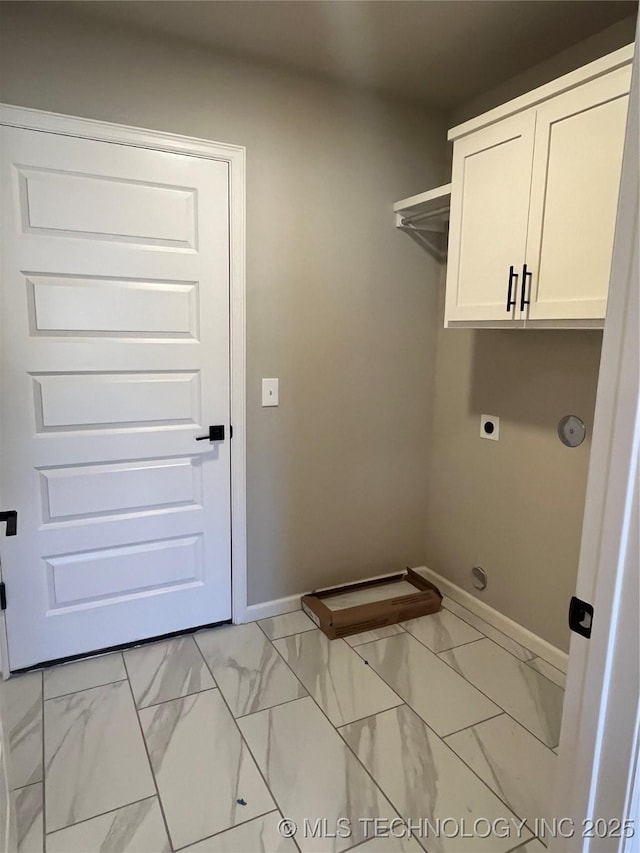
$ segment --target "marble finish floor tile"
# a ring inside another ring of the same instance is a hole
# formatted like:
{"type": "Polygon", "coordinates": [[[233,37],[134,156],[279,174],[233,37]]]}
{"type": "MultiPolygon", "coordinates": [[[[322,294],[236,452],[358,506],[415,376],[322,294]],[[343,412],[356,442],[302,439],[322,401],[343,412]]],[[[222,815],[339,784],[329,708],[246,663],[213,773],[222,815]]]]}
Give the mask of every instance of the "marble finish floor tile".
{"type": "Polygon", "coordinates": [[[127,679],[121,652],[115,653],[86,659],[52,667],[43,671],[44,696],[45,700],[127,679]]]}
{"type": "Polygon", "coordinates": [[[555,667],[540,657],[537,657],[528,662],[528,665],[532,667],[550,680],[555,684],[564,690],[566,687],[566,681],[567,677],[565,673],[555,667]]]}
{"type": "Polygon", "coordinates": [[[454,647],[481,639],[483,635],[470,625],[446,609],[442,609],[438,612],[403,622],[403,628],[432,651],[437,653],[454,647]]]}
{"type": "Polygon", "coordinates": [[[293,612],[261,620],[258,623],[268,637],[272,640],[302,632],[312,630],[316,627],[312,621],[301,609],[293,612]]]}
{"type": "Polygon", "coordinates": [[[199,632],[194,637],[227,703],[235,717],[255,712],[306,695],[305,690],[255,622],[250,624],[227,626],[199,632]]]}
{"type": "Polygon", "coordinates": [[[363,661],[343,640],[330,640],[318,629],[275,641],[275,646],[301,681],[335,726],[358,719],[400,704],[402,700],[363,661]]]}
{"type": "Polygon", "coordinates": [[[242,718],[238,723],[279,805],[284,817],[293,820],[298,826],[296,841],[302,851],[340,851],[353,846],[372,834],[369,824],[361,822],[359,818],[378,817],[391,821],[398,816],[311,698],[308,697],[242,718]],[[305,837],[303,829],[305,817],[313,826],[318,819],[326,819],[328,828],[335,828],[338,817],[346,818],[351,821],[352,835],[348,838],[305,837]]]}
{"type": "Polygon", "coordinates": [[[44,706],[45,746],[45,801],[46,831],[50,832],[155,794],[155,789],[128,682],[121,681],[45,701],[44,706]]]}
{"type": "Polygon", "coordinates": [[[517,659],[487,638],[477,642],[441,653],[440,657],[486,694],[526,728],[551,748],[558,746],[563,705],[564,691],[530,666],[517,659]]]}
{"type": "Polygon", "coordinates": [[[483,695],[407,632],[397,636],[360,646],[354,649],[439,735],[443,736],[501,713],[501,709],[483,695]]]}
{"type": "Polygon", "coordinates": [[[126,667],[137,707],[141,708],[216,687],[213,679],[192,636],[188,635],[139,647],[124,652],[126,667]]]}
{"type": "Polygon", "coordinates": [[[188,845],[242,822],[275,809],[275,805],[225,704],[219,690],[213,689],[143,709],[139,714],[173,846],[177,848],[188,845]]]}
{"type": "Polygon", "coordinates": [[[550,818],[551,803],[549,798],[553,796],[557,758],[554,753],[515,721],[505,714],[445,738],[446,742],[475,773],[520,817],[526,819],[530,828],[535,831],[536,819],[550,818]]]}
{"type": "Polygon", "coordinates": [[[380,628],[362,632],[345,637],[344,640],[352,647],[377,640],[404,633],[404,631],[400,624],[387,625],[380,628]]]}
{"type": "Polygon", "coordinates": [[[184,853],[297,853],[297,848],[294,842],[280,834],[278,826],[282,816],[277,812],[270,812],[269,814],[259,817],[184,849],[184,853]]]}
{"type": "Polygon", "coordinates": [[[518,658],[524,661],[530,660],[535,656],[532,652],[506,635],[472,612],[452,599],[445,596],[443,600],[443,607],[456,615],[475,628],[481,633],[492,640],[518,658]]]}
{"type": "Polygon", "coordinates": [[[151,797],[53,833],[47,836],[47,853],[108,853],[172,853],[157,797],[151,797]]]}
{"type": "Polygon", "coordinates": [[[12,798],[15,811],[17,828],[17,845],[18,853],[43,853],[44,844],[43,825],[43,804],[42,783],[36,783],[29,786],[12,791],[12,798]]]}
{"type": "Polygon", "coordinates": [[[3,715],[5,733],[9,743],[10,769],[10,784],[12,788],[20,788],[43,780],[42,759],[42,674],[38,672],[21,675],[13,676],[6,681],[0,683],[0,711],[3,715]]]}
{"type": "MultiPolygon", "coordinates": [[[[515,817],[487,787],[409,707],[402,706],[343,727],[340,732],[385,794],[399,810],[402,817],[416,825],[420,819],[428,818],[434,823],[439,819],[451,818],[472,833],[475,819],[513,821],[522,826],[515,817]]],[[[421,844],[431,853],[504,853],[532,834],[521,828],[522,835],[518,836],[516,825],[511,823],[509,837],[465,838],[461,832],[452,838],[427,832],[421,834],[421,844]]]]}

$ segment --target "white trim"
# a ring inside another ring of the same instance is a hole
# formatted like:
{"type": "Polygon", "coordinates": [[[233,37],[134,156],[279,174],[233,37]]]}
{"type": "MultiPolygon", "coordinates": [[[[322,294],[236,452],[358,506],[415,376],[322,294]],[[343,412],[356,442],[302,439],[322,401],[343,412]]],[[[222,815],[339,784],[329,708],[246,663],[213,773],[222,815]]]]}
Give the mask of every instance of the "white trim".
{"type": "MultiPolygon", "coordinates": [[[[638,643],[639,512],[638,507],[640,436],[639,286],[640,276],[638,217],[639,209],[640,56],[636,55],[632,78],[610,280],[608,303],[597,394],[577,583],[576,595],[594,606],[593,628],[590,640],[573,633],[560,742],[560,759],[556,778],[555,815],[569,818],[577,828],[583,820],[604,817],[624,820],[633,816],[630,796],[640,763],[638,732],[640,717],[638,643]]],[[[637,850],[638,825],[629,846],[615,838],[553,839],[550,850],[586,853],[608,853],[626,848],[637,850]]],[[[636,46],[640,38],[640,23],[636,33],[636,46]]]]}
{"type": "Polygon", "coordinates": [[[414,569],[424,575],[436,585],[444,595],[448,596],[521,645],[563,672],[567,672],[568,662],[568,655],[553,645],[509,618],[428,567],[422,566],[414,569]]]}
{"type": "Polygon", "coordinates": [[[10,676],[9,660],[8,641],[8,636],[5,612],[0,613],[0,680],[7,680],[10,676]]]}
{"type": "MultiPolygon", "coordinates": [[[[302,609],[301,599],[305,592],[248,606],[246,609],[244,621],[249,622],[302,609]]],[[[371,581],[377,581],[398,576],[403,570],[376,575],[344,582],[347,584],[352,583],[361,583],[371,581]]],[[[315,588],[312,592],[326,592],[346,584],[341,584],[315,588]]]]}
{"type": "MultiPolygon", "coordinates": [[[[558,669],[566,673],[568,664],[568,655],[542,638],[515,622],[428,567],[420,566],[411,568],[431,580],[441,592],[463,606],[486,622],[558,669]]],[[[244,622],[251,622],[301,609],[301,598],[304,593],[251,605],[246,608],[244,622]]],[[[398,576],[398,572],[392,572],[373,576],[352,581],[358,583],[398,576]]],[[[335,587],[323,587],[323,592],[335,587]]]]}
{"type": "Polygon", "coordinates": [[[451,128],[448,132],[449,141],[456,140],[483,127],[534,106],[547,99],[574,88],[618,68],[631,63],[633,59],[634,45],[630,44],[619,49],[582,67],[503,104],[479,116],[451,128]]]}
{"type": "Polygon", "coordinates": [[[280,615],[301,609],[301,594],[293,595],[257,604],[246,606],[243,622],[252,622],[266,618],[280,615]]]}
{"type": "Polygon", "coordinates": [[[245,147],[166,132],[70,116],[29,108],[0,104],[0,124],[9,126],[83,138],[180,153],[202,158],[233,161],[244,160],[245,147]]]}
{"type": "MultiPolygon", "coordinates": [[[[246,507],[246,332],[245,317],[246,268],[245,255],[246,215],[246,147],[152,130],[64,115],[33,109],[0,104],[0,124],[26,129],[171,152],[207,159],[225,161],[229,164],[230,242],[230,410],[233,435],[231,442],[231,526],[232,548],[232,621],[244,622],[247,594],[246,507]]],[[[0,642],[0,656],[3,650],[0,642]]]]}

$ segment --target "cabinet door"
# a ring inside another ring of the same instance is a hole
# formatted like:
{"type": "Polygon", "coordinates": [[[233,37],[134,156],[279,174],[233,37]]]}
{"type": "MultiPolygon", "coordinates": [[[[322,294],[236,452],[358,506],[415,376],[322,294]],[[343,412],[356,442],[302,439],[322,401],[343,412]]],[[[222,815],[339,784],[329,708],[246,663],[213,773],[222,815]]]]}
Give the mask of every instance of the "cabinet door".
{"type": "Polygon", "coordinates": [[[502,321],[511,325],[520,325],[519,282],[525,255],[535,121],[535,110],[528,110],[469,135],[454,144],[445,321],[502,321]],[[513,281],[513,299],[517,298],[516,305],[507,310],[507,295],[511,265],[519,279],[513,281]]]}
{"type": "Polygon", "coordinates": [[[631,67],[627,66],[558,96],[538,107],[536,127],[527,254],[527,265],[531,272],[529,320],[564,319],[605,319],[606,307],[624,141],[631,67]]]}

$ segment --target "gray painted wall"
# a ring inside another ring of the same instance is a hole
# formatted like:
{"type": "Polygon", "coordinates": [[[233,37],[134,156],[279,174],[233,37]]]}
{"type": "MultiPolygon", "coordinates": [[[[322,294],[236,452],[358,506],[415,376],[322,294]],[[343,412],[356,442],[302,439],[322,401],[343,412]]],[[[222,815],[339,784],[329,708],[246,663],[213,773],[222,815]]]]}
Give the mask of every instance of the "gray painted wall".
{"type": "Polygon", "coordinates": [[[566,605],[575,583],[590,443],[573,452],[560,445],[555,432],[558,419],[570,411],[582,416],[591,430],[601,341],[600,332],[558,331],[495,332],[442,329],[440,267],[408,238],[393,229],[392,201],[448,180],[446,128],[633,40],[633,21],[622,22],[459,108],[448,121],[412,107],[321,82],[219,56],[187,44],[115,27],[34,3],[2,4],[1,98],[10,103],[244,144],[248,154],[248,507],[249,599],[251,604],[334,583],[424,562],[469,590],[469,569],[479,562],[490,574],[485,601],[560,647],[567,648],[566,605]],[[281,377],[281,408],[260,408],[260,377],[281,377]],[[502,440],[497,444],[478,439],[480,412],[500,414],[502,440]]]}
{"type": "Polygon", "coordinates": [[[248,537],[250,604],[309,590],[315,586],[390,571],[423,561],[427,463],[435,354],[439,266],[408,237],[394,229],[393,201],[443,182],[446,176],[446,127],[443,119],[401,104],[294,75],[215,56],[186,43],[149,36],[34,3],[2,4],[1,95],[4,102],[246,145],[248,169],[247,297],[248,537]],[[260,378],[280,377],[280,408],[260,407],[260,378]]]}
{"type": "MultiPolygon", "coordinates": [[[[600,331],[504,331],[444,329],[439,327],[435,409],[426,532],[426,563],[485,602],[559,647],[568,651],[569,633],[567,625],[568,602],[575,589],[602,336],[600,331]],[[579,449],[568,449],[559,442],[556,429],[562,415],[578,414],[587,424],[588,438],[579,449]],[[479,439],[480,413],[497,415],[501,418],[499,443],[479,439]],[[479,593],[471,587],[471,566],[480,564],[490,575],[486,591],[479,593]]],[[[459,108],[450,118],[450,126],[479,114],[633,41],[635,21],[632,17],[530,69],[459,108]]]]}

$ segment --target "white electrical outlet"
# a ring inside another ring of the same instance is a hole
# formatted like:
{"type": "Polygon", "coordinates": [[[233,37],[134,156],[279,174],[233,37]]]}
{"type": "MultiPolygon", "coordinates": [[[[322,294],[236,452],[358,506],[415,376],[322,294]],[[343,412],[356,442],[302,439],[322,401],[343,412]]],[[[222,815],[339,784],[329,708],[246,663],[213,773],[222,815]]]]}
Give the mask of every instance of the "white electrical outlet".
{"type": "Polygon", "coordinates": [[[482,414],[480,418],[480,434],[481,438],[497,441],[499,440],[499,426],[500,420],[498,416],[482,414]]]}

